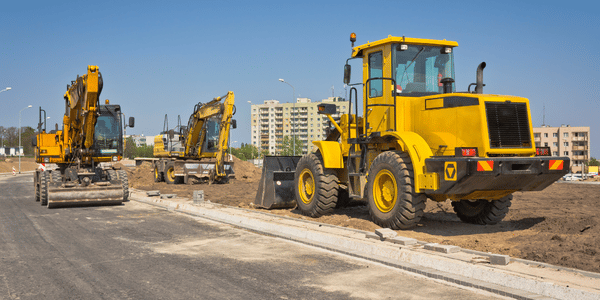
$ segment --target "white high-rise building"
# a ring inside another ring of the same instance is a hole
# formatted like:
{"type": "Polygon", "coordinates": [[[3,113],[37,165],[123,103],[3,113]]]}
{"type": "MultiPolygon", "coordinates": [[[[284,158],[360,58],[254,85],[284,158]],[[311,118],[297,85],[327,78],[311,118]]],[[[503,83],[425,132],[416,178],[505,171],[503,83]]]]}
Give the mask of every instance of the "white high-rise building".
{"type": "Polygon", "coordinates": [[[319,102],[313,102],[308,98],[297,98],[296,103],[281,103],[277,100],[265,100],[263,104],[255,104],[251,106],[251,143],[261,151],[267,150],[270,155],[276,155],[280,153],[284,137],[295,135],[302,143],[302,152],[295,155],[307,154],[312,148],[312,141],[319,141],[325,138],[325,130],[328,126],[328,118],[324,115],[317,114],[317,105],[324,102],[336,104],[338,114],[334,115],[335,118],[341,113],[348,113],[348,102],[339,97],[330,97],[319,102]]]}

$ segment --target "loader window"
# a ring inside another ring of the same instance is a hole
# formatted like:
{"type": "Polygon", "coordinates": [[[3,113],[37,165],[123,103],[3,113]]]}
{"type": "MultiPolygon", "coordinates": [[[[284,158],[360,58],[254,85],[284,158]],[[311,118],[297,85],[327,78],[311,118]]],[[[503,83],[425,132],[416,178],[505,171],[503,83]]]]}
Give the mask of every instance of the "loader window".
{"type": "MultiPolygon", "coordinates": [[[[382,52],[377,52],[369,54],[369,78],[383,77],[383,71],[382,52]]],[[[383,85],[382,80],[371,80],[368,85],[369,93],[369,97],[379,97],[383,96],[383,85]]]]}
{"type": "Polygon", "coordinates": [[[440,81],[443,78],[454,78],[453,54],[442,53],[442,47],[415,45],[409,45],[407,50],[401,51],[393,44],[392,49],[393,53],[392,58],[392,72],[397,84],[396,91],[403,93],[426,92],[433,93],[443,93],[443,87],[440,81]]]}

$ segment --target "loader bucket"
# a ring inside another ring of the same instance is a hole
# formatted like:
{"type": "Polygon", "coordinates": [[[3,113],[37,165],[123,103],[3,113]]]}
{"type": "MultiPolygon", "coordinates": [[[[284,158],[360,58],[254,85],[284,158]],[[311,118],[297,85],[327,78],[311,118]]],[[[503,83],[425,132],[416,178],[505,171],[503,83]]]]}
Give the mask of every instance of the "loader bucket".
{"type": "Polygon", "coordinates": [[[288,208],[295,207],[296,203],[295,197],[294,180],[295,172],[297,164],[302,156],[265,156],[263,162],[263,169],[261,178],[255,201],[256,206],[268,209],[279,208],[288,208]]]}

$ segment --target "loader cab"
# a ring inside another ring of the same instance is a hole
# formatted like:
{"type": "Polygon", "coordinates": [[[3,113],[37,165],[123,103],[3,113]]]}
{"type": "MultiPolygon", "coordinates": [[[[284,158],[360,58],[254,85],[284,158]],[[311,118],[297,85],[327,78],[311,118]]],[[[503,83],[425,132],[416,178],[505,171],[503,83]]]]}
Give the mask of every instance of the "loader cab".
{"type": "Polygon", "coordinates": [[[364,125],[364,132],[366,136],[379,135],[383,132],[409,130],[410,122],[405,119],[404,109],[414,98],[455,92],[453,48],[459,46],[456,42],[441,40],[435,40],[389,36],[385,39],[352,48],[352,55],[350,59],[362,59],[363,73],[362,83],[350,83],[350,66],[346,64],[344,72],[344,82],[351,86],[362,85],[363,91],[363,111],[368,113],[364,125]]]}

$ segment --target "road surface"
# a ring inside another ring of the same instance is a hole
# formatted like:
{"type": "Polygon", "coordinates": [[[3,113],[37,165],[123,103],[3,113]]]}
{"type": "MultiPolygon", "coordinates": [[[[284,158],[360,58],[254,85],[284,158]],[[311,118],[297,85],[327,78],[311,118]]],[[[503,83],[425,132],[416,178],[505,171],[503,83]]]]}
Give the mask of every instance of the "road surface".
{"type": "Polygon", "coordinates": [[[434,281],[371,262],[360,260],[295,243],[253,233],[226,225],[160,209],[135,202],[129,202],[119,206],[88,207],[49,209],[34,201],[32,175],[0,177],[0,299],[492,299],[496,296],[434,281]]]}

